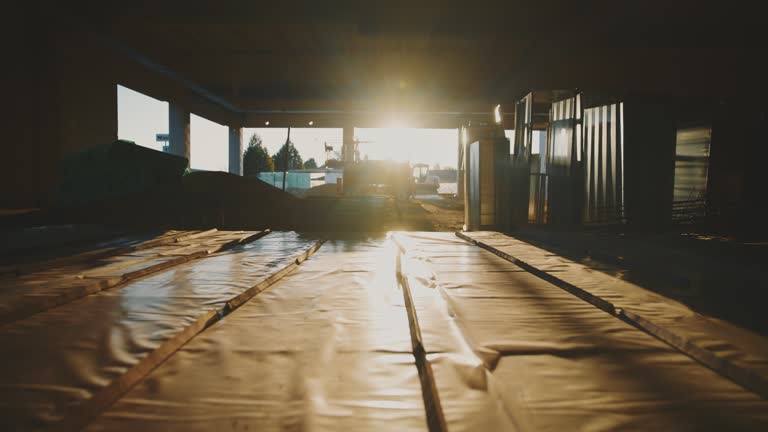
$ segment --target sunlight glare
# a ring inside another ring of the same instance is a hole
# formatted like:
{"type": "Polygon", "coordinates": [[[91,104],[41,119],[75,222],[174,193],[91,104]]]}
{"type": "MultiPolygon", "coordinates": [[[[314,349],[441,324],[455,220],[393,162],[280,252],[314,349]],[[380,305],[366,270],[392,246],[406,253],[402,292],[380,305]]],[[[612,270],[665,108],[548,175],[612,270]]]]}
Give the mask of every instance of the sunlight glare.
{"type": "Polygon", "coordinates": [[[402,162],[419,163],[426,163],[433,167],[436,163],[443,167],[456,167],[456,153],[457,129],[426,129],[403,127],[389,127],[387,128],[356,128],[355,135],[358,140],[361,157],[371,160],[390,160],[402,162]]]}

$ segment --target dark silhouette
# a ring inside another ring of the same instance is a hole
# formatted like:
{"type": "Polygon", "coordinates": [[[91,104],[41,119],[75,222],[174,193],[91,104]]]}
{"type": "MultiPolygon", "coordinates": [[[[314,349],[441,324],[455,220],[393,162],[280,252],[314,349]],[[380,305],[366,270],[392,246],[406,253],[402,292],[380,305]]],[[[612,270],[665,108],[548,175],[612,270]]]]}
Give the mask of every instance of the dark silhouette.
{"type": "Polygon", "coordinates": [[[275,171],[283,171],[285,162],[287,155],[287,170],[296,169],[302,169],[304,166],[303,161],[298,151],[295,147],[293,143],[289,141],[289,142],[282,146],[278,152],[272,156],[275,166],[275,171]]]}
{"type": "Polygon", "coordinates": [[[254,133],[249,140],[248,147],[244,153],[243,160],[243,174],[246,176],[255,176],[261,172],[274,172],[275,168],[273,160],[264,146],[263,146],[261,137],[257,134],[254,133]]]}

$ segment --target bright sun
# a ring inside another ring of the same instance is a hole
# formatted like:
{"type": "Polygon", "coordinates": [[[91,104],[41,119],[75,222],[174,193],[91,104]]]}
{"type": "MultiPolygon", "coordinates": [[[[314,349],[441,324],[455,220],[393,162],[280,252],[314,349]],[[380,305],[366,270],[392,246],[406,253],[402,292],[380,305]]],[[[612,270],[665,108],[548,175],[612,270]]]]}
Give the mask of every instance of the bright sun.
{"type": "Polygon", "coordinates": [[[450,166],[455,167],[457,162],[458,129],[423,129],[394,126],[386,128],[356,128],[355,135],[360,142],[359,146],[361,158],[367,157],[371,160],[391,160],[415,163],[426,163],[433,167],[437,163],[442,167],[450,166]]]}

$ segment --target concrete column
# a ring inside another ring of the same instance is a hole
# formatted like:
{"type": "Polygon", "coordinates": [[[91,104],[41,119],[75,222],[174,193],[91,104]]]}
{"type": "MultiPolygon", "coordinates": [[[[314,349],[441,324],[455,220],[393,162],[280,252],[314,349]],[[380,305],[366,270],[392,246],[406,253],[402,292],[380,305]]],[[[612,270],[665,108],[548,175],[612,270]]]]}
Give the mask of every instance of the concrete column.
{"type": "Polygon", "coordinates": [[[465,193],[464,189],[465,175],[464,163],[465,159],[464,151],[465,153],[465,144],[463,140],[462,126],[458,130],[458,138],[457,181],[457,199],[463,199],[465,193]]]}
{"type": "Polygon", "coordinates": [[[238,175],[243,175],[243,149],[242,128],[238,127],[229,127],[229,172],[238,175]]]}
{"type": "Polygon", "coordinates": [[[169,103],[169,130],[170,138],[169,147],[170,153],[187,158],[188,162],[191,162],[190,117],[190,112],[186,109],[174,103],[169,103]]]}
{"type": "Polygon", "coordinates": [[[354,126],[345,126],[343,129],[342,159],[343,162],[351,162],[355,161],[355,155],[356,151],[354,139],[354,126]]]}

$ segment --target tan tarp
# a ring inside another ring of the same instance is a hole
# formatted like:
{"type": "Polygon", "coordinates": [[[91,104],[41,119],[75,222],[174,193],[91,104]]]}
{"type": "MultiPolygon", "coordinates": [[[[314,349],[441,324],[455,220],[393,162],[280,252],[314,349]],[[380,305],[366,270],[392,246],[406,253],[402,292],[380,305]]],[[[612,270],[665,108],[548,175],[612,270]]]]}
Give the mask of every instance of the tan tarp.
{"type": "MultiPolygon", "coordinates": [[[[396,233],[393,238],[406,250],[399,264],[408,286],[448,431],[521,430],[768,430],[768,402],[654,338],[489,252],[446,233],[396,233]]],[[[411,344],[412,333],[397,276],[397,247],[381,236],[330,241],[297,269],[200,334],[166,360],[86,426],[88,430],[201,430],[428,430],[423,391],[411,344]]],[[[28,429],[54,421],[113,381],[204,312],[215,308],[285,262],[292,246],[300,250],[308,245],[291,234],[274,233],[237,251],[193,263],[82,299],[0,328],[0,343],[8,353],[0,365],[0,416],[5,430],[28,429]]]]}
{"type": "Polygon", "coordinates": [[[46,264],[46,268],[18,276],[6,275],[0,278],[0,324],[14,321],[139,277],[162,270],[250,241],[261,236],[263,232],[228,231],[214,231],[195,233],[175,233],[162,236],[135,246],[108,248],[104,251],[95,251],[72,257],[68,260],[55,260],[46,264]]]}
{"type": "Polygon", "coordinates": [[[495,232],[473,232],[465,234],[473,239],[484,243],[554,276],[612,303],[617,307],[636,313],[656,324],[685,338],[746,370],[753,371],[768,381],[768,339],[749,331],[719,319],[698,314],[683,304],[652,292],[632,283],[577,262],[572,261],[511,237],[495,232]]]}
{"type": "Polygon", "coordinates": [[[403,297],[396,284],[394,248],[383,239],[330,241],[298,269],[197,337],[89,426],[88,430],[126,431],[147,430],[180,431],[242,430],[264,431],[285,430],[367,431],[372,430],[425,431],[426,423],[419,379],[411,349],[408,322],[403,306],[403,297]]]}
{"type": "Polygon", "coordinates": [[[219,312],[226,302],[293,261],[295,256],[308,249],[316,241],[300,238],[296,233],[273,233],[254,242],[203,260],[196,261],[98,293],[0,327],[0,344],[4,353],[0,360],[0,430],[28,430],[61,420],[67,413],[122,376],[148,356],[201,318],[219,312]]]}
{"type": "MultiPolygon", "coordinates": [[[[409,253],[403,262],[414,292],[437,291],[475,357],[482,360],[485,375],[471,367],[470,355],[458,362],[446,357],[444,368],[454,368],[474,388],[487,390],[503,408],[514,430],[766,430],[768,426],[768,402],[706,368],[660,341],[502,259],[447,233],[401,234],[397,237],[409,253]]],[[[428,352],[444,352],[448,319],[437,314],[421,314],[420,323],[428,352]]],[[[458,394],[454,385],[437,374],[437,381],[447,418],[462,417],[451,412],[447,390],[458,394]]],[[[414,294],[417,306],[424,310],[435,307],[429,297],[414,294]]],[[[501,426],[494,426],[486,430],[501,430],[501,426]]]]}

